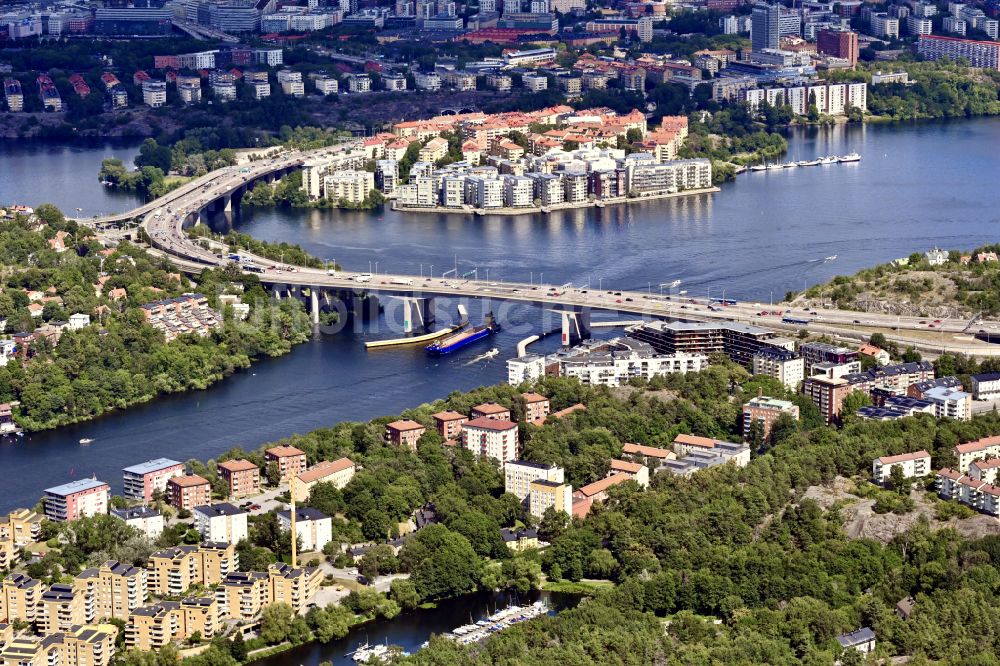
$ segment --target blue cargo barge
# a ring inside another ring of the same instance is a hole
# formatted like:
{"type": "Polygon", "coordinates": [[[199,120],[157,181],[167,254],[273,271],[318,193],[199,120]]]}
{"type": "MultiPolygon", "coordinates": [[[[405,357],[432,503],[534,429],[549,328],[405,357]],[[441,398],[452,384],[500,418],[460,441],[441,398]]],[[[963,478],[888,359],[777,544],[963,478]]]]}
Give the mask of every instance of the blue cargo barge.
{"type": "Polygon", "coordinates": [[[448,354],[484,338],[488,337],[498,331],[500,327],[494,320],[492,314],[488,314],[484,325],[460,331],[425,347],[426,353],[437,356],[448,354]]]}

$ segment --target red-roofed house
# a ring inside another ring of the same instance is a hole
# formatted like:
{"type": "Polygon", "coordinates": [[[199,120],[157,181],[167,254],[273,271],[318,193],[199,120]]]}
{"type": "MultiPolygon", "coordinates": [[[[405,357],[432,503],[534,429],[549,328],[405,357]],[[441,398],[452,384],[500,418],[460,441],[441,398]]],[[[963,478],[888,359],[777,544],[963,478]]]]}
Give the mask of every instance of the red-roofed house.
{"type": "Polygon", "coordinates": [[[649,488],[649,470],[647,466],[639,463],[615,459],[610,461],[609,477],[621,473],[625,474],[637,482],[642,488],[649,488]]]}
{"type": "Polygon", "coordinates": [[[677,455],[673,452],[666,449],[631,443],[625,443],[623,447],[623,454],[638,458],[652,458],[660,461],[676,459],[677,455]]]}
{"type": "Polygon", "coordinates": [[[299,474],[305,471],[307,466],[306,454],[302,451],[292,446],[283,445],[270,448],[265,451],[265,460],[277,463],[281,480],[289,480],[293,474],[299,474]]]}
{"type": "Polygon", "coordinates": [[[550,411],[550,402],[548,398],[537,393],[529,392],[520,394],[525,404],[525,420],[529,422],[536,423],[544,422],[550,411]]]}
{"type": "Polygon", "coordinates": [[[442,411],[432,415],[438,432],[444,440],[457,439],[461,434],[461,426],[469,420],[465,415],[454,411],[442,411]]]}
{"type": "Polygon", "coordinates": [[[426,432],[426,428],[418,422],[406,419],[408,420],[398,420],[387,424],[384,435],[386,442],[398,446],[406,446],[412,450],[416,450],[419,438],[426,432]]]}
{"type": "Polygon", "coordinates": [[[234,499],[258,494],[260,490],[260,474],[258,466],[246,459],[235,459],[218,463],[219,476],[228,483],[229,491],[229,496],[234,499]]]}
{"type": "Polygon", "coordinates": [[[208,480],[196,474],[172,477],[167,481],[166,492],[169,504],[177,508],[190,510],[198,506],[209,504],[211,500],[211,486],[208,480]]]}
{"type": "Polygon", "coordinates": [[[623,472],[618,472],[593,483],[587,485],[577,489],[573,494],[574,498],[587,499],[593,501],[602,501],[607,499],[607,490],[611,487],[629,480],[633,477],[623,472]]]}
{"type": "Polygon", "coordinates": [[[319,483],[331,483],[339,489],[344,488],[354,475],[356,470],[356,464],[348,458],[344,457],[334,461],[323,461],[308,470],[297,475],[295,489],[296,501],[303,502],[307,500],[312,488],[319,483]]]}
{"type": "Polygon", "coordinates": [[[470,418],[473,419],[486,418],[510,421],[511,417],[510,409],[494,402],[479,404],[472,408],[470,418]]]}

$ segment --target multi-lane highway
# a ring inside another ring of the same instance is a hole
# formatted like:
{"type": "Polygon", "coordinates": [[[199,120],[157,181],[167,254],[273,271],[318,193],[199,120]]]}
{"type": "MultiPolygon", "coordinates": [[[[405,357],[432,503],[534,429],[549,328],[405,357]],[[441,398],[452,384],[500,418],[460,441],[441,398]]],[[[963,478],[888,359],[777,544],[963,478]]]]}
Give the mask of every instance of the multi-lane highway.
{"type": "MultiPolygon", "coordinates": [[[[557,286],[447,277],[336,272],[277,265],[274,261],[241,253],[241,265],[268,284],[335,290],[359,289],[415,298],[445,296],[479,298],[530,303],[548,307],[567,307],[576,310],[596,309],[656,317],[670,316],[694,319],[722,319],[760,325],[787,331],[809,330],[860,339],[873,330],[882,330],[892,338],[928,351],[946,349],[984,355],[994,353],[992,346],[974,339],[976,331],[1000,331],[1000,322],[983,319],[972,324],[964,319],[937,320],[826,308],[809,310],[789,304],[729,303],[700,299],[663,296],[654,292],[593,289],[585,286],[557,286]]],[[[218,207],[259,179],[300,167],[306,159],[357,145],[353,143],[309,152],[291,151],[269,160],[217,170],[133,211],[95,220],[104,223],[140,218],[154,249],[183,270],[195,272],[209,266],[224,265],[232,261],[225,255],[203,247],[184,231],[206,208],[218,207]]]]}

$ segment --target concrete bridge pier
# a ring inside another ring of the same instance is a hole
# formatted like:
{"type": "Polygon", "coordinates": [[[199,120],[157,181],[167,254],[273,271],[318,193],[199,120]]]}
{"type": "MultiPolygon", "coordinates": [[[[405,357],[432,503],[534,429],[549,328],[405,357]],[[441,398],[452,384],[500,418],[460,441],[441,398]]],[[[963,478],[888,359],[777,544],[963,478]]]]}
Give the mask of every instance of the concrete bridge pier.
{"type": "Polygon", "coordinates": [[[435,321],[435,317],[434,313],[435,303],[433,298],[403,297],[403,327],[404,333],[409,333],[413,331],[414,320],[418,318],[420,327],[425,328],[431,325],[435,321]]]}
{"type": "Polygon", "coordinates": [[[561,342],[563,346],[567,346],[576,344],[590,337],[591,331],[591,314],[589,309],[554,309],[550,311],[561,314],[561,342]]]}
{"type": "Polygon", "coordinates": [[[275,300],[282,300],[283,297],[284,285],[276,284],[272,284],[272,293],[275,300]]]}
{"type": "Polygon", "coordinates": [[[313,325],[319,324],[320,305],[319,290],[317,287],[310,287],[310,311],[313,325]]]}
{"type": "Polygon", "coordinates": [[[232,213],[233,205],[233,195],[225,195],[222,199],[222,206],[223,212],[228,213],[232,213]]]}

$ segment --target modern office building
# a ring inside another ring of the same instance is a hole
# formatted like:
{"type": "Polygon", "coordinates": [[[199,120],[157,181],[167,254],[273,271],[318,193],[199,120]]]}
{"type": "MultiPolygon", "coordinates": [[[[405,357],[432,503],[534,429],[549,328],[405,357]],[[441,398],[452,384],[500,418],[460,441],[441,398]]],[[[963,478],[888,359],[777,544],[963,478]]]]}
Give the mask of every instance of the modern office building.
{"type": "Polygon", "coordinates": [[[172,32],[171,12],[167,8],[149,6],[145,7],[105,6],[95,10],[94,30],[96,34],[108,36],[167,36],[172,32]]]}
{"type": "Polygon", "coordinates": [[[629,336],[649,344],[660,354],[682,353],[707,356],[720,351],[736,363],[752,368],[753,356],[763,349],[774,348],[777,337],[774,331],[754,326],[732,322],[711,322],[651,321],[625,329],[629,336]]]}
{"type": "Polygon", "coordinates": [[[751,43],[753,52],[758,52],[767,49],[776,49],[780,47],[780,30],[779,26],[781,6],[777,4],[758,4],[753,7],[751,17],[751,43]]]}

